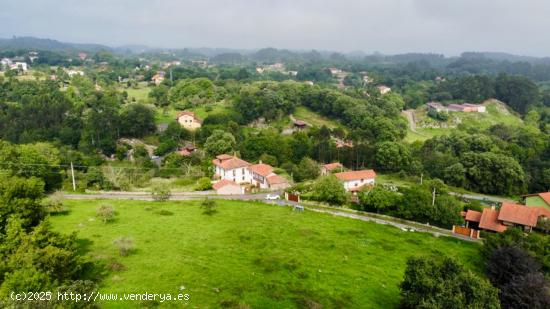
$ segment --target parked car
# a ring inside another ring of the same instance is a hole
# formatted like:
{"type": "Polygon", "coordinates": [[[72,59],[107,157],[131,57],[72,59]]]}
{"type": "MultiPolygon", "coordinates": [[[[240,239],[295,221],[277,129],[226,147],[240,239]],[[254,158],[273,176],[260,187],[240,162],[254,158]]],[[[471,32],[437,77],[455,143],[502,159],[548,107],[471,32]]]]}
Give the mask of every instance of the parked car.
{"type": "Polygon", "coordinates": [[[275,200],[280,199],[280,195],[274,194],[267,194],[265,198],[267,200],[275,200]]]}

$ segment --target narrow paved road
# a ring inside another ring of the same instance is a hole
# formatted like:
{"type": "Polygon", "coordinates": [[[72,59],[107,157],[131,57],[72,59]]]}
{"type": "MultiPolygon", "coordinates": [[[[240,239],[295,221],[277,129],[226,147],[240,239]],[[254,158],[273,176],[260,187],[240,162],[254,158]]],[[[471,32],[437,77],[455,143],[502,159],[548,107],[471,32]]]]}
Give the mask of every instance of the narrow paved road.
{"type": "Polygon", "coordinates": [[[418,133],[416,129],[416,125],[414,117],[414,109],[407,109],[409,110],[405,110],[402,112],[405,116],[408,121],[411,132],[418,133]]]}

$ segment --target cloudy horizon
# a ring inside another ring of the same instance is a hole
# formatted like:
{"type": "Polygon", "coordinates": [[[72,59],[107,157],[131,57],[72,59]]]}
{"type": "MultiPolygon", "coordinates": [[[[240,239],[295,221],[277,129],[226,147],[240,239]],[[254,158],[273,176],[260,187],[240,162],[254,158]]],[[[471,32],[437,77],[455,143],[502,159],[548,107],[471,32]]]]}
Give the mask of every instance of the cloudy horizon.
{"type": "Polygon", "coordinates": [[[265,0],[251,2],[243,0],[228,1],[204,0],[200,2],[151,0],[85,1],[63,0],[23,0],[4,3],[0,16],[0,37],[31,36],[75,43],[97,43],[111,46],[140,45],[162,48],[204,48],[257,49],[267,47],[296,50],[326,50],[343,52],[362,51],[366,53],[380,52],[386,54],[413,52],[436,53],[454,56],[466,51],[490,51],[532,56],[550,56],[550,43],[543,39],[550,26],[550,4],[540,0],[513,1],[509,0],[464,0],[453,2],[434,0],[407,0],[385,1],[381,0],[301,1],[282,0],[275,3],[265,0]]]}

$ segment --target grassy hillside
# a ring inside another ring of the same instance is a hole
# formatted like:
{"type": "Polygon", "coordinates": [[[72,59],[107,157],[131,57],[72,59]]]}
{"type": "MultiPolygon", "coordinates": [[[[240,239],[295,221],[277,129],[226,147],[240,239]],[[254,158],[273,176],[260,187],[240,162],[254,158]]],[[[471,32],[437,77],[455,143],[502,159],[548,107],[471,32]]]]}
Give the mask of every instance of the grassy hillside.
{"type": "MultiPolygon", "coordinates": [[[[479,272],[480,262],[478,244],[447,238],[437,238],[427,234],[403,231],[393,227],[310,212],[296,213],[285,207],[271,206],[259,203],[234,201],[218,201],[218,213],[212,216],[203,215],[198,201],[172,202],[104,201],[68,201],[70,214],[50,218],[55,230],[65,233],[76,231],[83,248],[91,259],[105,266],[104,275],[100,290],[107,293],[141,292],[158,293],[187,293],[191,296],[188,304],[195,308],[218,307],[284,308],[315,307],[319,304],[326,308],[396,308],[399,302],[399,284],[402,279],[407,257],[414,255],[446,254],[456,257],[469,268],[479,272]],[[128,256],[120,257],[112,241],[121,235],[133,238],[136,250],[128,256]],[[113,223],[104,224],[95,217],[97,206],[107,203],[115,206],[118,215],[113,223]]],[[[119,302],[102,303],[105,308],[128,307],[129,303],[119,302]]],[[[166,304],[162,306],[172,307],[176,304],[166,304]]]]}
{"type": "Polygon", "coordinates": [[[417,140],[425,140],[435,136],[448,134],[454,129],[461,125],[466,126],[472,126],[484,129],[496,124],[503,124],[517,126],[522,126],[523,122],[520,117],[503,103],[496,100],[489,100],[483,103],[487,108],[487,112],[483,113],[475,113],[453,112],[449,113],[449,120],[442,122],[433,119],[428,116],[426,106],[421,106],[414,112],[416,123],[416,132],[409,130],[405,139],[410,142],[417,140]]]}
{"type": "Polygon", "coordinates": [[[306,107],[298,106],[295,110],[293,114],[296,119],[302,120],[311,125],[320,127],[324,125],[329,128],[333,128],[341,126],[338,122],[335,121],[322,116],[312,111],[306,107]]]}

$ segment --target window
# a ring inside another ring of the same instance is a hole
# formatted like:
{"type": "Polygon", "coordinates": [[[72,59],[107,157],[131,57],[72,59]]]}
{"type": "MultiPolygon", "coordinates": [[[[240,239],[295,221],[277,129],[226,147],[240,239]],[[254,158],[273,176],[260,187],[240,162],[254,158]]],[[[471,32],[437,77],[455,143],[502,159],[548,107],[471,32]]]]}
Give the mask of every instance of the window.
{"type": "Polygon", "coordinates": [[[236,170],[233,170],[233,176],[236,176],[236,170]]]}

